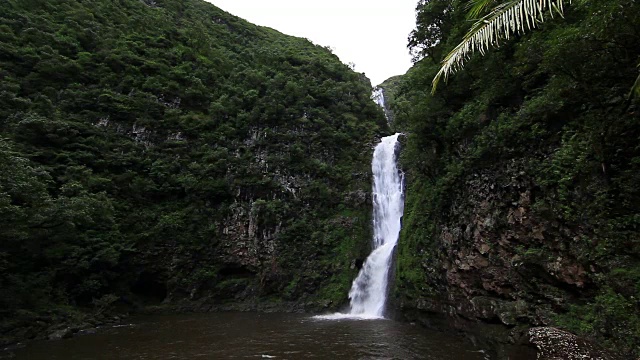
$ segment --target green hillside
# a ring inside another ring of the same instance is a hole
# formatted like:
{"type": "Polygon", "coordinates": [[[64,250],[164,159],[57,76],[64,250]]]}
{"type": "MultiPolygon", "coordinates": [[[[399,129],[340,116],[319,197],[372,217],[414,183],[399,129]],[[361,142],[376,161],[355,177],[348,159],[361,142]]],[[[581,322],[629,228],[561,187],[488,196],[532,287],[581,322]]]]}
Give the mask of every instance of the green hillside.
{"type": "Polygon", "coordinates": [[[635,359],[640,353],[640,121],[639,97],[630,98],[628,94],[638,74],[640,23],[640,7],[632,0],[578,1],[566,6],[564,18],[547,19],[537,30],[513,36],[483,56],[477,52],[446,84],[442,81],[432,97],[431,82],[439,68],[441,59],[461,41],[471,24],[466,15],[468,8],[465,1],[419,1],[416,29],[409,40],[419,61],[402,79],[391,84],[395,126],[408,134],[402,162],[407,172],[407,199],[397,263],[396,301],[410,316],[447,315],[459,322],[503,324],[505,341],[517,339],[531,326],[552,325],[573,331],[635,359]]]}
{"type": "Polygon", "coordinates": [[[0,313],[4,338],[29,337],[56,322],[100,313],[112,307],[136,308],[161,304],[178,308],[204,310],[226,307],[256,308],[261,306],[336,307],[343,304],[355,269],[353,261],[366,255],[370,236],[370,148],[385,125],[383,114],[370,99],[371,84],[363,75],[354,73],[326,48],[248,23],[200,0],[11,0],[0,2],[0,286],[0,313]],[[25,334],[14,330],[24,325],[30,327],[25,334]]]}

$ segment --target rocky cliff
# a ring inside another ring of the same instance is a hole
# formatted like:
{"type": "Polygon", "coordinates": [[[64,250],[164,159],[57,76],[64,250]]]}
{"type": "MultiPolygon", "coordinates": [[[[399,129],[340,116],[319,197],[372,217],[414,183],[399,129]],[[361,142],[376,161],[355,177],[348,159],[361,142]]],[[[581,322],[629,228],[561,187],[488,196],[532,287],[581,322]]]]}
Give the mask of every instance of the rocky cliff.
{"type": "Polygon", "coordinates": [[[454,3],[442,13],[443,2],[424,2],[419,5],[418,27],[413,36],[427,54],[401,79],[400,84],[386,90],[393,93],[394,126],[408,134],[403,151],[403,167],[407,172],[407,197],[402,236],[399,242],[395,299],[406,315],[436,326],[439,320],[467,329],[488,323],[501,330],[489,336],[507,342],[517,342],[530,326],[553,325],[586,336],[632,359],[640,355],[639,260],[639,230],[640,199],[637,191],[640,125],[638,98],[628,96],[637,72],[638,53],[633,34],[639,34],[640,12],[625,1],[610,1],[602,8],[574,7],[564,20],[547,24],[544,31],[534,32],[507,43],[483,57],[476,57],[433,95],[429,94],[430,82],[440,66],[436,60],[456,44],[465,27],[464,11],[454,3]],[[600,23],[595,11],[620,19],[606,24],[600,23]]]}

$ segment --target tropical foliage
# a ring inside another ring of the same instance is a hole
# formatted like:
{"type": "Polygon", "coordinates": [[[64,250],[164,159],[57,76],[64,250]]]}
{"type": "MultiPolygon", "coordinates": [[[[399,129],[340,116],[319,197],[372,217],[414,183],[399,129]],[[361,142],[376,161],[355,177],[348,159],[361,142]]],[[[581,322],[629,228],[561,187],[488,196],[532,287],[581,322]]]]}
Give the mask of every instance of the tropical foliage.
{"type": "Polygon", "coordinates": [[[136,306],[188,300],[213,303],[259,299],[274,301],[313,301],[322,290],[335,296],[324,301],[344,301],[353,271],[348,264],[368,244],[368,205],[352,194],[366,194],[369,188],[370,145],[380,127],[385,125],[383,115],[370,99],[370,84],[362,74],[354,73],[326,48],[247,23],[203,1],[10,0],[0,2],[0,305],[2,333],[18,324],[36,325],[62,316],[71,308],[94,309],[102,313],[105,304],[117,299],[120,305],[136,306]],[[338,298],[331,289],[343,290],[338,298]]]}
{"type": "Polygon", "coordinates": [[[640,23],[640,9],[633,0],[614,0],[575,3],[562,21],[545,21],[544,30],[521,33],[508,41],[485,36],[485,45],[476,37],[475,50],[499,40],[501,46],[480,57],[463,58],[465,70],[448,79],[449,83],[431,96],[432,79],[441,71],[441,60],[459,46],[460,40],[468,31],[468,2],[452,0],[431,0],[418,3],[417,26],[409,40],[418,59],[414,67],[391,87],[396,129],[408,134],[402,156],[408,186],[403,230],[398,249],[396,300],[408,308],[433,310],[454,309],[463,317],[472,316],[462,304],[475,297],[513,304],[527,304],[531,310],[516,314],[517,324],[524,327],[543,321],[577,332],[635,359],[640,355],[640,318],[638,276],[640,253],[640,194],[635,184],[640,183],[640,116],[638,99],[627,97],[638,74],[640,23]],[[584,285],[567,284],[553,267],[560,258],[584,270],[584,285]],[[520,231],[510,218],[521,207],[527,211],[526,220],[545,227],[544,240],[537,239],[531,229],[520,231]],[[522,200],[530,194],[531,205],[522,200]]]}
{"type": "MultiPolygon", "coordinates": [[[[432,93],[434,93],[442,76],[446,82],[448,76],[463,68],[465,62],[476,50],[483,54],[490,48],[498,46],[500,40],[509,40],[510,35],[518,35],[534,28],[544,21],[546,12],[552,17],[554,12],[563,17],[564,0],[514,0],[501,3],[493,8],[490,12],[476,21],[460,43],[442,60],[442,66],[432,81],[432,93]]],[[[491,2],[485,0],[472,2],[467,17],[475,17],[483,13],[483,12],[491,2]]]]}

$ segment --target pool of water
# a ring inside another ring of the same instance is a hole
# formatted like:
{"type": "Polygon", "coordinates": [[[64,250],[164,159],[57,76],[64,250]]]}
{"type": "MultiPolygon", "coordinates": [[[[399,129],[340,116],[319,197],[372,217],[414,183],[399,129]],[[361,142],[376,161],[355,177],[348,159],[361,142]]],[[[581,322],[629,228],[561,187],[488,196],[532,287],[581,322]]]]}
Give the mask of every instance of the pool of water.
{"type": "Polygon", "coordinates": [[[337,320],[323,320],[300,314],[272,313],[230,313],[219,313],[143,316],[129,319],[130,324],[116,327],[104,328],[93,334],[79,335],[69,339],[54,341],[35,341],[22,348],[12,350],[10,356],[16,359],[331,359],[392,359],[483,360],[490,359],[485,350],[474,346],[462,338],[429,331],[419,326],[384,319],[368,320],[341,319],[337,320]]]}

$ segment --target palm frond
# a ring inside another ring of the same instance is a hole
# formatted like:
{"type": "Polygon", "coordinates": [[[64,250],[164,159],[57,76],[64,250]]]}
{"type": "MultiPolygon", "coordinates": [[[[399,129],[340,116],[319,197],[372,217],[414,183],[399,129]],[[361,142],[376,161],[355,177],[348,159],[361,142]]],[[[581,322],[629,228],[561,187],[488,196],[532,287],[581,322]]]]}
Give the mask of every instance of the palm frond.
{"type": "Polygon", "coordinates": [[[464,64],[474,52],[479,51],[482,55],[491,47],[498,46],[499,40],[508,39],[511,34],[523,33],[534,28],[545,19],[545,12],[548,11],[550,16],[555,12],[561,16],[563,15],[563,7],[565,0],[512,0],[497,6],[488,14],[476,22],[462,40],[444,59],[441,67],[432,82],[432,94],[436,89],[437,85],[443,76],[446,82],[448,76],[463,68],[464,64]]]}
{"type": "Polygon", "coordinates": [[[495,0],[471,0],[466,4],[467,16],[466,14],[467,19],[477,19],[491,4],[495,2],[495,0]]]}

